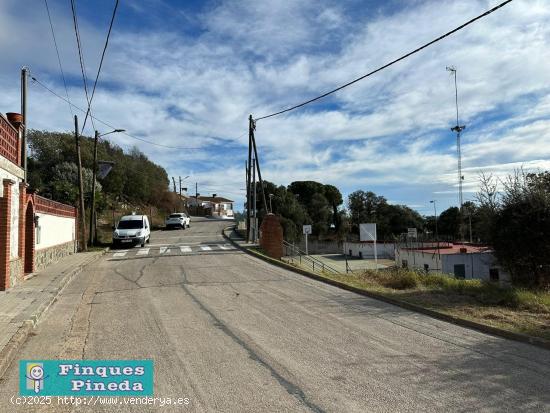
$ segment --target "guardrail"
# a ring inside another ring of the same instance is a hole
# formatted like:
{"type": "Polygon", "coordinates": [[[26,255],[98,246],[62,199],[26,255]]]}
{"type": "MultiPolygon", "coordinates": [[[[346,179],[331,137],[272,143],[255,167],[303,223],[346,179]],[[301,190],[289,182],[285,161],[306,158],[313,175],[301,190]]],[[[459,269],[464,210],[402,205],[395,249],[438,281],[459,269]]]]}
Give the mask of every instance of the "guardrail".
{"type": "Polygon", "coordinates": [[[303,251],[294,245],[287,242],[288,241],[283,241],[283,246],[284,258],[286,258],[292,263],[296,263],[303,267],[310,268],[314,272],[338,274],[342,273],[322,261],[312,257],[308,255],[303,251]]]}

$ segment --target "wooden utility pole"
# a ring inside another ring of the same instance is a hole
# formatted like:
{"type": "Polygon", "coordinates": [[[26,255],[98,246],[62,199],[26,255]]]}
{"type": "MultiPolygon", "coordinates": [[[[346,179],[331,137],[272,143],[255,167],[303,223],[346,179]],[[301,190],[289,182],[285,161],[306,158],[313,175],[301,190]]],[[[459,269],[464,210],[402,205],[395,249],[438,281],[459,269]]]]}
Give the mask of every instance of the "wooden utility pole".
{"type": "Polygon", "coordinates": [[[176,188],[175,178],[173,177],[172,176],[173,186],[173,192],[176,193],[177,193],[176,188]]]}
{"type": "Polygon", "coordinates": [[[81,225],[82,239],[81,237],[82,243],[81,249],[87,252],[86,222],[85,217],[84,194],[83,188],[82,167],[81,159],[80,140],[78,130],[78,119],[76,115],[74,116],[75,130],[76,151],[77,159],[78,174],[79,196],[79,204],[81,225]]]}
{"type": "Polygon", "coordinates": [[[251,218],[250,210],[251,208],[251,190],[250,186],[252,153],[252,140],[254,124],[253,118],[250,113],[249,120],[249,137],[248,150],[247,173],[247,204],[246,227],[246,241],[249,242],[250,240],[251,218]]]}
{"type": "Polygon", "coordinates": [[[195,211],[195,215],[198,216],[198,183],[196,183],[196,192],[195,196],[196,200],[195,211]]]}
{"type": "Polygon", "coordinates": [[[261,174],[260,166],[257,149],[254,133],[255,125],[254,123],[254,128],[251,135],[252,139],[253,151],[254,149],[255,166],[257,169],[260,186],[262,197],[263,205],[265,213],[266,215],[268,212],[267,203],[265,194],[265,190],[261,174]]]}
{"type": "Polygon", "coordinates": [[[182,205],[182,211],[183,209],[182,192],[182,180],[180,175],[179,177],[179,204],[182,205]]]}
{"type": "Polygon", "coordinates": [[[252,188],[253,192],[252,196],[253,202],[253,242],[256,243],[257,241],[258,226],[257,213],[257,196],[256,173],[256,161],[253,157],[252,164],[253,162],[252,179],[252,183],[253,181],[252,188]]]}
{"type": "Polygon", "coordinates": [[[99,137],[99,133],[96,129],[94,139],[93,165],[92,182],[91,203],[90,216],[90,227],[89,231],[90,243],[93,247],[95,240],[95,220],[96,216],[95,211],[95,193],[96,187],[97,163],[97,149],[99,137]]]}

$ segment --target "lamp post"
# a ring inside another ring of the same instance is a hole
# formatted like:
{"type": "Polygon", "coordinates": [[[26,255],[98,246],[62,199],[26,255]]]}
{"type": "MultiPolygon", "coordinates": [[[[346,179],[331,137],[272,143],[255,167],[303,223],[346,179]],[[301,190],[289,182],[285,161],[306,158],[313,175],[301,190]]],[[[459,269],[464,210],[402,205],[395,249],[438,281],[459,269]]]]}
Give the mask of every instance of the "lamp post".
{"type": "Polygon", "coordinates": [[[436,204],[436,200],[431,200],[430,203],[433,203],[434,207],[435,228],[435,230],[437,246],[438,256],[439,254],[439,241],[438,230],[437,215],[436,204]]]}
{"type": "Polygon", "coordinates": [[[95,194],[96,184],[95,186],[97,171],[97,151],[98,141],[101,136],[105,136],[114,133],[125,132],[125,129],[116,129],[114,130],[103,134],[99,134],[97,130],[95,131],[94,142],[93,165],[92,184],[91,202],[90,217],[90,228],[89,232],[90,240],[90,245],[93,246],[96,238],[96,234],[95,229],[96,229],[95,210],[95,194]]]}
{"type": "Polygon", "coordinates": [[[270,193],[269,195],[270,209],[270,213],[273,213],[272,204],[272,199],[274,196],[274,194],[270,193]]]}

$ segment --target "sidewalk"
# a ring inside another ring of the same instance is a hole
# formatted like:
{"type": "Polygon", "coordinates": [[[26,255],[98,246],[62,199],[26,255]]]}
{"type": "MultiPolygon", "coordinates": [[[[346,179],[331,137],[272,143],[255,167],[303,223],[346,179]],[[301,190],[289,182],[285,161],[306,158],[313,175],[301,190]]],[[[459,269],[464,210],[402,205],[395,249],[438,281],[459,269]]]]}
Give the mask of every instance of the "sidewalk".
{"type": "Polygon", "coordinates": [[[19,349],[24,343],[29,334],[69,281],[87,265],[99,258],[104,251],[91,252],[74,254],[63,259],[59,262],[49,266],[29,279],[19,284],[7,291],[0,291],[0,378],[16,356],[19,349]]]}
{"type": "Polygon", "coordinates": [[[244,239],[235,231],[234,227],[228,227],[223,230],[223,234],[231,241],[238,245],[239,247],[244,248],[258,247],[260,245],[257,243],[253,243],[251,242],[247,243],[245,239],[244,239]]]}

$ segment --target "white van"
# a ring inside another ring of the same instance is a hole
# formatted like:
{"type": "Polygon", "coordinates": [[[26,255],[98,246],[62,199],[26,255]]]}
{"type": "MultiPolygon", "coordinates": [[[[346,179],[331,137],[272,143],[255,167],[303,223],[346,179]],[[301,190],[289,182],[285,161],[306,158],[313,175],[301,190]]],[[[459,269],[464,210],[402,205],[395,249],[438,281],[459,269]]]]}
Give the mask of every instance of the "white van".
{"type": "Polygon", "coordinates": [[[121,218],[113,232],[113,247],[124,246],[133,246],[139,243],[143,248],[150,240],[150,226],[148,218],[146,215],[128,215],[121,218]]]}

